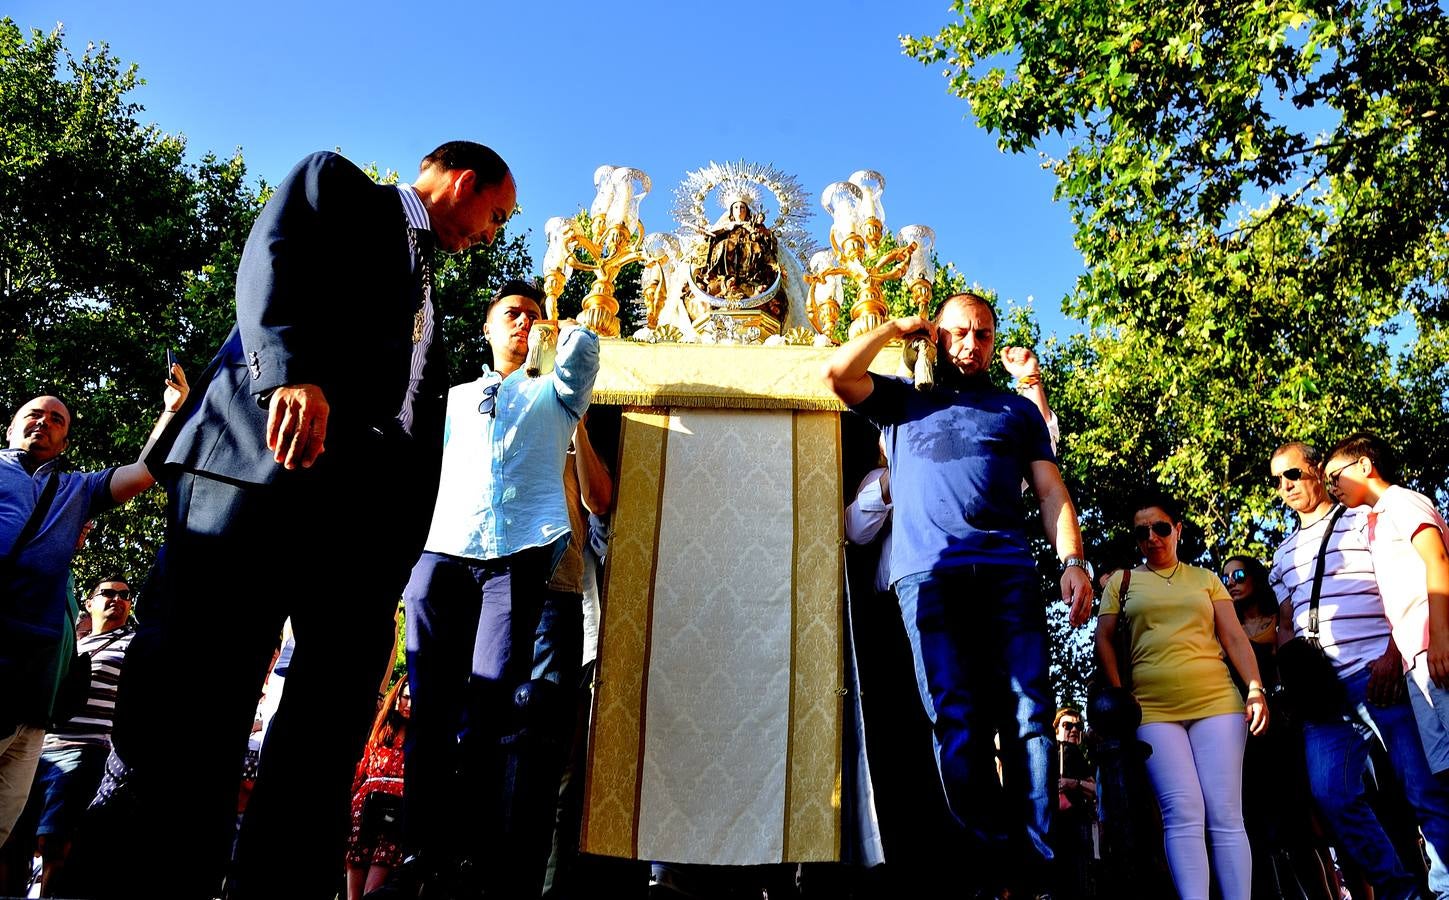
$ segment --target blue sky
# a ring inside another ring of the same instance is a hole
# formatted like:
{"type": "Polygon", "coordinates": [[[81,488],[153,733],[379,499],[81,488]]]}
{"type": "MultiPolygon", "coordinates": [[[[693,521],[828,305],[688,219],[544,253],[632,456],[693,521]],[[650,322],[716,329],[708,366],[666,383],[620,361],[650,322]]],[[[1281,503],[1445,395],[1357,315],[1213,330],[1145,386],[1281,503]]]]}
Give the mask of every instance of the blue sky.
{"type": "Polygon", "coordinates": [[[275,182],[305,153],[335,147],[359,163],[373,162],[411,177],[421,156],[446,139],[465,138],[490,144],[508,160],[518,181],[521,211],[511,227],[531,229],[535,265],[542,258],[542,223],[550,216],[571,214],[593,199],[592,172],[601,163],[642,167],[654,181],[640,213],[649,230],[670,230],[674,188],[688,171],[716,161],[746,159],[792,173],[812,196],[812,232],[824,244],[830,221],[818,204],[820,188],[864,167],[883,172],[888,228],[921,222],[936,229],[938,254],[1007,300],[1033,297],[1046,334],[1080,330],[1059,309],[1082,267],[1067,209],[1051,200],[1054,181],[1034,155],[1007,156],[971,121],[966,103],[949,95],[942,75],[902,55],[897,35],[933,33],[952,17],[945,2],[819,2],[811,0],[622,3],[611,16],[608,4],[553,2],[389,4],[367,0],[351,3],[41,2],[21,0],[6,13],[25,29],[64,26],[71,50],[104,40],[121,60],[138,64],[146,84],[130,98],[146,108],[141,118],[187,138],[192,156],[241,148],[251,174],[275,182]]]}

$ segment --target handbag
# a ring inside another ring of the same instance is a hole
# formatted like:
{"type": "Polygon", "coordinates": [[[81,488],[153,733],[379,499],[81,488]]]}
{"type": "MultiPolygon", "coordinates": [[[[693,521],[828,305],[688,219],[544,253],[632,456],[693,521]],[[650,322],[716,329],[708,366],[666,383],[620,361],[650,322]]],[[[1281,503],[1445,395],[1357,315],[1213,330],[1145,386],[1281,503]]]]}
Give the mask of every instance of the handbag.
{"type": "Polygon", "coordinates": [[[1303,721],[1316,722],[1337,719],[1342,713],[1346,695],[1333,663],[1323,650],[1319,638],[1319,604],[1325,567],[1327,547],[1336,523],[1347,510],[1339,503],[1330,515],[1318,553],[1309,607],[1308,623],[1305,635],[1294,637],[1279,648],[1277,656],[1280,686],[1280,703],[1287,712],[1303,721]]]}
{"type": "Polygon", "coordinates": [[[395,827],[401,819],[403,804],[403,796],[375,790],[366,795],[362,803],[360,817],[361,828],[370,832],[384,831],[395,827]]]}

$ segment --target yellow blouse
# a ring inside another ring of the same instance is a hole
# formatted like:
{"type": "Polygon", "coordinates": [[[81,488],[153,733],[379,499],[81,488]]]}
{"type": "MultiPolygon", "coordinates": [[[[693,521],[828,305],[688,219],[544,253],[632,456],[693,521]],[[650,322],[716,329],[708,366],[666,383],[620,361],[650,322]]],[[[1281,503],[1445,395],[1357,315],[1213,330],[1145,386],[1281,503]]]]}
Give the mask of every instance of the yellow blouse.
{"type": "MultiPolygon", "coordinates": [[[[1170,581],[1149,571],[1134,570],[1128,590],[1126,615],[1131,631],[1133,693],[1143,709],[1143,723],[1184,721],[1245,710],[1243,701],[1233,683],[1214,626],[1214,601],[1231,601],[1219,578],[1208,570],[1183,564],[1170,581]]],[[[1109,578],[1100,607],[1100,614],[1119,613],[1122,572],[1109,578]]]]}

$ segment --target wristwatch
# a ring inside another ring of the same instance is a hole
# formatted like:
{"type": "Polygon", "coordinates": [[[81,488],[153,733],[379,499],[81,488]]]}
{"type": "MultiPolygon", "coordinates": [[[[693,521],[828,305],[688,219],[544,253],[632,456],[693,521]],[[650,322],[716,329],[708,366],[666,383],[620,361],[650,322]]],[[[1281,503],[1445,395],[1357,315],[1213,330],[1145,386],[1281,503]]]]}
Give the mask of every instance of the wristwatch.
{"type": "Polygon", "coordinates": [[[1095,577],[1093,569],[1090,563],[1084,558],[1077,556],[1071,556],[1066,559],[1061,566],[1064,575],[1066,570],[1074,567],[1083,569],[1088,576],[1089,580],[1095,577]]]}

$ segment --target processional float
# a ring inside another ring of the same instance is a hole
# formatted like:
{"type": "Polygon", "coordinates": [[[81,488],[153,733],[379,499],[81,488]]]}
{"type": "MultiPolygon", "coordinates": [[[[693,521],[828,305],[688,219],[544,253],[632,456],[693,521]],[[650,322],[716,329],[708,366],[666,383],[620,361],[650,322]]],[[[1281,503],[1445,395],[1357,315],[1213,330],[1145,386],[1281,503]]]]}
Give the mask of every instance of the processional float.
{"type": "MultiPolygon", "coordinates": [[[[689,173],[677,192],[677,231],[646,233],[639,210],[652,182],[639,168],[602,166],[595,173],[596,196],[587,213],[547,221],[544,283],[550,319],[573,271],[591,272],[594,279],[577,320],[606,338],[621,335],[616,285],[626,265],[641,264],[642,325],[627,338],[603,341],[593,403],[622,406],[622,422],[581,843],[585,852],[638,859],[732,865],[839,860],[850,826],[842,812],[843,734],[851,726],[848,660],[845,648],[840,404],[821,381],[820,370],[832,351],[850,283],[849,337],[871,330],[888,316],[884,284],[903,280],[918,311],[927,312],[934,279],[931,228],[908,225],[885,247],[884,178],[866,169],[825,188],[820,201],[832,218],[829,249],[817,249],[805,228],[810,203],[795,179],[770,167],[741,162],[717,164],[689,173]],[[723,211],[710,220],[705,203],[713,195],[723,211]]],[[[879,371],[895,371],[900,350],[877,358],[879,371]]]]}

